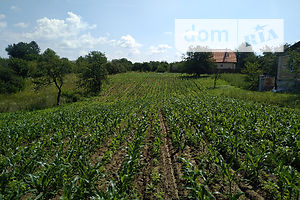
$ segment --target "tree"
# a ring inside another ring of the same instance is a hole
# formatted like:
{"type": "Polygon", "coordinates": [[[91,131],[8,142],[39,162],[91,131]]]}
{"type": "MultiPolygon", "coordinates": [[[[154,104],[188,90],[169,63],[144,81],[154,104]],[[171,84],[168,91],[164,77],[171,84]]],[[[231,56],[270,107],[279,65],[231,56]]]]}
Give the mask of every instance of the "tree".
{"type": "Polygon", "coordinates": [[[12,69],[0,65],[0,93],[14,93],[20,91],[24,88],[25,82],[24,84],[24,79],[21,77],[16,75],[12,69]]]}
{"type": "Polygon", "coordinates": [[[261,75],[262,71],[258,62],[257,61],[252,63],[250,62],[246,62],[245,65],[245,69],[241,72],[246,73],[246,82],[248,82],[249,86],[247,87],[251,90],[256,90],[258,89],[259,79],[259,75],[261,75]]]}
{"type": "Polygon", "coordinates": [[[242,72],[245,67],[246,62],[256,62],[258,59],[256,55],[252,52],[238,52],[236,53],[237,61],[237,70],[242,72]]]}
{"type": "Polygon", "coordinates": [[[142,65],[144,64],[137,62],[135,63],[134,64],[132,70],[135,71],[142,71],[142,67],[144,67],[142,65]]]}
{"type": "Polygon", "coordinates": [[[163,73],[169,71],[169,64],[166,62],[161,62],[158,66],[156,70],[158,72],[163,73]]]}
{"type": "Polygon", "coordinates": [[[208,73],[212,73],[215,66],[215,64],[213,58],[213,54],[210,52],[187,52],[187,54],[185,58],[184,57],[185,61],[184,71],[185,73],[194,74],[197,76],[200,76],[201,74],[208,73]]]}
{"type": "Polygon", "coordinates": [[[118,63],[106,62],[108,63],[104,63],[103,66],[106,70],[109,75],[110,73],[110,75],[119,73],[119,65],[118,63]]]}
{"type": "Polygon", "coordinates": [[[28,76],[29,70],[29,66],[27,61],[22,59],[16,58],[12,58],[12,57],[8,59],[8,65],[15,73],[15,74],[24,78],[28,76]]]}
{"type": "Polygon", "coordinates": [[[170,64],[170,72],[175,73],[183,73],[185,62],[183,61],[179,61],[181,62],[175,62],[170,64]]]}
{"type": "Polygon", "coordinates": [[[71,65],[67,58],[61,58],[52,50],[48,48],[45,51],[41,56],[37,67],[37,71],[33,78],[35,78],[34,82],[36,86],[36,89],[40,89],[41,87],[50,85],[50,84],[54,83],[58,91],[57,98],[57,105],[60,105],[60,99],[62,91],[62,87],[64,82],[64,79],[65,75],[71,71],[71,65]]]}
{"type": "Polygon", "coordinates": [[[158,61],[150,61],[149,63],[151,66],[151,71],[157,71],[157,69],[160,64],[160,62],[158,61]]]}
{"type": "Polygon", "coordinates": [[[133,66],[132,62],[128,60],[125,58],[120,58],[122,59],[118,59],[112,60],[113,63],[116,62],[120,64],[121,65],[123,70],[126,70],[123,72],[130,71],[131,71],[133,67],[133,66]]]}
{"type": "Polygon", "coordinates": [[[259,58],[259,62],[262,68],[263,73],[266,74],[274,76],[276,75],[276,70],[278,63],[278,58],[276,54],[271,52],[264,52],[262,57],[259,58]]]}
{"type": "Polygon", "coordinates": [[[289,66],[292,66],[292,69],[295,74],[296,78],[299,79],[300,79],[300,48],[296,49],[298,50],[289,51],[289,58],[288,63],[289,61],[289,66]]]}
{"type": "Polygon", "coordinates": [[[147,72],[151,71],[151,65],[147,62],[143,62],[142,65],[142,70],[143,72],[147,72]]]}
{"type": "Polygon", "coordinates": [[[108,73],[106,69],[104,64],[108,62],[107,61],[106,55],[98,51],[93,51],[86,55],[82,64],[81,68],[81,72],[79,76],[78,86],[85,89],[87,93],[93,94],[94,95],[100,92],[103,82],[107,79],[107,75],[108,73]]]}
{"type": "Polygon", "coordinates": [[[23,59],[27,60],[31,60],[36,59],[40,52],[40,49],[38,45],[35,41],[33,41],[29,43],[19,42],[18,44],[8,45],[9,46],[5,49],[10,57],[15,58],[23,59]]]}

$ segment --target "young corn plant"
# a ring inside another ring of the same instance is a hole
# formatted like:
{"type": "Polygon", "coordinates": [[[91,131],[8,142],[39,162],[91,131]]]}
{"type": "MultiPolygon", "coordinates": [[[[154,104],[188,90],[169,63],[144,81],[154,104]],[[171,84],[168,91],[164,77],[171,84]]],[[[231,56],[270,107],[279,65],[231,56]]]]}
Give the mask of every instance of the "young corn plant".
{"type": "Polygon", "coordinates": [[[299,199],[300,187],[299,189],[300,179],[299,172],[298,172],[290,166],[284,166],[282,161],[280,163],[276,171],[276,174],[278,178],[278,184],[280,192],[281,198],[282,199],[286,198],[289,199],[299,199]]]}
{"type": "Polygon", "coordinates": [[[246,156],[246,160],[244,168],[246,168],[246,173],[248,177],[252,180],[252,182],[257,184],[259,181],[259,176],[260,172],[263,168],[264,165],[265,155],[264,153],[256,154],[258,155],[252,154],[251,155],[251,150],[248,149],[247,152],[246,156]]]}
{"type": "Polygon", "coordinates": [[[237,200],[241,197],[240,196],[244,194],[243,192],[240,192],[236,194],[234,194],[232,190],[232,186],[235,180],[236,175],[238,171],[232,172],[231,167],[230,165],[226,163],[222,157],[220,157],[220,164],[223,172],[223,176],[224,182],[227,180],[229,184],[229,190],[228,199],[233,200],[237,200]]]}
{"type": "Polygon", "coordinates": [[[228,138],[231,145],[230,146],[232,150],[233,154],[232,161],[235,167],[238,168],[240,167],[239,154],[239,150],[242,144],[240,141],[240,140],[237,134],[231,134],[228,138]]]}
{"type": "Polygon", "coordinates": [[[211,200],[215,198],[213,196],[208,189],[207,185],[207,181],[202,170],[195,168],[191,162],[184,158],[180,158],[180,159],[183,164],[183,170],[184,174],[182,178],[186,181],[186,184],[185,188],[190,191],[188,197],[186,198],[201,200],[206,200],[208,199],[211,200]],[[200,182],[200,177],[203,181],[203,183],[200,182]]]}

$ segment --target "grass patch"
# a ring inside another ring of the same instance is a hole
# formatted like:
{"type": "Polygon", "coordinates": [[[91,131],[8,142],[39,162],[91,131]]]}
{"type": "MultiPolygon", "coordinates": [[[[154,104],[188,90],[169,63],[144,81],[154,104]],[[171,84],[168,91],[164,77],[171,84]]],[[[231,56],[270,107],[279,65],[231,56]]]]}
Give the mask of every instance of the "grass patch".
{"type": "MultiPolygon", "coordinates": [[[[232,85],[226,81],[222,80],[218,80],[216,89],[209,89],[208,91],[210,94],[224,96],[243,100],[257,102],[266,104],[271,105],[277,105],[281,107],[285,107],[294,108],[300,109],[300,93],[275,93],[271,91],[264,92],[252,91],[240,88],[237,87],[232,85]]],[[[213,84],[213,81],[211,81],[211,84],[213,84]]]]}
{"type": "Polygon", "coordinates": [[[247,89],[249,86],[245,79],[246,77],[247,76],[243,74],[231,73],[223,73],[225,74],[221,74],[220,79],[224,80],[229,83],[229,84],[243,89],[247,89]]]}
{"type": "MultiPolygon", "coordinates": [[[[27,79],[25,85],[25,89],[20,92],[12,94],[0,94],[0,112],[13,112],[21,110],[30,110],[28,111],[34,110],[48,108],[56,105],[57,90],[55,86],[51,85],[40,90],[36,92],[34,89],[34,85],[30,79],[27,79]]],[[[75,74],[67,75],[62,89],[65,95],[62,96],[61,102],[62,104],[71,102],[71,98],[78,98],[74,96],[74,92],[76,88],[76,83],[77,78],[75,74]]]]}

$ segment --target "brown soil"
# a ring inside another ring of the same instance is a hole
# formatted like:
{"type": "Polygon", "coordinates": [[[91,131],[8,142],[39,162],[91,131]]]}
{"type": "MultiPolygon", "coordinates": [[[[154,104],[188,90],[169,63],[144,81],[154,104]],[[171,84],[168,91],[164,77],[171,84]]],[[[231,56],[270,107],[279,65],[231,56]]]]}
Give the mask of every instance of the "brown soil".
{"type": "Polygon", "coordinates": [[[172,161],[169,147],[171,146],[170,141],[168,137],[165,122],[161,113],[160,114],[160,124],[162,133],[165,137],[163,139],[163,143],[161,147],[161,151],[162,161],[161,165],[162,173],[162,179],[164,183],[164,199],[179,199],[179,197],[176,180],[175,177],[175,171],[173,166],[177,164],[173,164],[174,160],[174,157],[172,161]]]}
{"type": "Polygon", "coordinates": [[[153,199],[153,198],[152,194],[147,191],[147,187],[152,181],[151,175],[151,171],[153,167],[153,155],[152,151],[154,138],[151,134],[151,127],[150,127],[147,133],[147,134],[141,160],[141,164],[143,165],[143,169],[142,167],[141,172],[137,177],[136,180],[137,180],[136,184],[138,193],[139,193],[143,200],[144,199],[153,199]]]}

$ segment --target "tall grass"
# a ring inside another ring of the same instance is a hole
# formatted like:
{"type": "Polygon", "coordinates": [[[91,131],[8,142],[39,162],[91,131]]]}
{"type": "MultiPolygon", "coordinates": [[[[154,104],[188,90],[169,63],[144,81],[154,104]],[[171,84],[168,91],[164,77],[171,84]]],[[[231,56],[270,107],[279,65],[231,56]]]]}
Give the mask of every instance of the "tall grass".
{"type": "MultiPolygon", "coordinates": [[[[300,93],[275,93],[271,91],[264,92],[252,91],[248,90],[248,86],[245,80],[245,75],[241,74],[235,74],[225,73],[220,76],[220,80],[218,80],[217,84],[217,88],[214,90],[208,90],[211,94],[224,96],[239,99],[256,102],[267,104],[271,104],[276,105],[283,107],[287,107],[300,109],[300,93]]],[[[213,82],[211,78],[211,85],[213,85],[213,82]]]]}
{"type": "MultiPolygon", "coordinates": [[[[36,91],[34,89],[34,85],[30,79],[27,79],[24,90],[20,92],[12,94],[0,94],[0,112],[13,112],[21,110],[34,110],[48,108],[56,105],[57,90],[55,86],[53,85],[40,89],[42,90],[36,91]]],[[[63,92],[68,93],[73,93],[76,88],[76,74],[70,74],[66,76],[66,78],[63,87],[63,92]]],[[[69,102],[69,98],[62,96],[62,104],[69,102]]]]}
{"type": "Polygon", "coordinates": [[[246,77],[247,76],[243,74],[229,73],[223,73],[225,74],[221,74],[220,79],[227,81],[231,85],[235,86],[240,88],[247,89],[249,86],[245,79],[246,77]]]}

